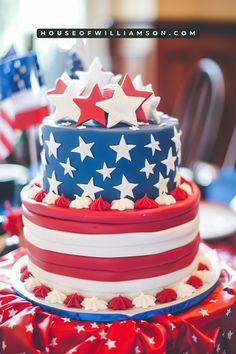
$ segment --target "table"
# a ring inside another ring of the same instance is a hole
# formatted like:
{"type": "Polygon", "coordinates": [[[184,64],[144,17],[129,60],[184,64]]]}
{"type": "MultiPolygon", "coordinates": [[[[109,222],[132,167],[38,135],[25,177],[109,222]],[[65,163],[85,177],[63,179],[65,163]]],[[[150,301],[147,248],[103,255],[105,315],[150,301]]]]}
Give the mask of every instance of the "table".
{"type": "MultiPolygon", "coordinates": [[[[76,321],[50,314],[33,305],[29,302],[17,296],[11,288],[10,278],[10,270],[15,261],[26,253],[22,248],[8,254],[0,259],[0,299],[1,303],[0,312],[0,343],[1,353],[12,354],[58,353],[101,354],[106,353],[117,354],[143,353],[194,354],[228,353],[235,354],[236,345],[236,273],[230,270],[231,280],[226,276],[226,272],[222,273],[221,282],[210,296],[197,306],[180,314],[155,316],[149,321],[117,321],[110,324],[76,321]]],[[[230,245],[224,239],[212,245],[219,249],[221,254],[228,257],[231,263],[234,259],[233,250],[236,255],[236,234],[231,240],[230,245]]]]}

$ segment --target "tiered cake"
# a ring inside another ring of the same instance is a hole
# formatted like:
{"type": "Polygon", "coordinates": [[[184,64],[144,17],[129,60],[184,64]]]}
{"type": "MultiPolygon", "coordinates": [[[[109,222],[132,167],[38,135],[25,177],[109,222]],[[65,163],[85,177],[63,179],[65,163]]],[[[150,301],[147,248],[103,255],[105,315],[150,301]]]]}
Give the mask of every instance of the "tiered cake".
{"type": "Polygon", "coordinates": [[[42,155],[42,183],[34,182],[24,190],[22,197],[24,216],[24,229],[28,260],[21,268],[21,280],[27,292],[25,296],[55,309],[69,309],[75,313],[99,313],[106,314],[123,313],[127,314],[154,313],[168,304],[174,305],[198,297],[198,301],[212,289],[218,276],[212,269],[211,263],[201,250],[198,223],[199,192],[196,186],[182,179],[179,172],[181,154],[180,131],[177,119],[168,116],[156,110],[160,99],[154,95],[151,85],[144,86],[139,76],[132,81],[127,74],[119,86],[118,77],[102,69],[99,61],[95,59],[87,72],[78,72],[79,80],[72,80],[65,74],[57,81],[55,89],[49,92],[49,98],[56,111],[44,120],[40,130],[40,140],[43,146],[42,155]]]}

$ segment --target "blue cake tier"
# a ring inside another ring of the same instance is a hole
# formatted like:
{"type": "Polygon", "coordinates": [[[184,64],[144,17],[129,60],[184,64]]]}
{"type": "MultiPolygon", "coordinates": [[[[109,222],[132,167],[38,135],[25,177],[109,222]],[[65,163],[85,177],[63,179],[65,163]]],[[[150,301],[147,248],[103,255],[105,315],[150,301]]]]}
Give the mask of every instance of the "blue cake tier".
{"type": "Polygon", "coordinates": [[[52,117],[47,117],[40,128],[43,147],[42,155],[43,171],[43,189],[73,199],[75,195],[96,198],[101,196],[108,201],[127,197],[135,201],[147,194],[149,198],[155,199],[163,191],[168,193],[176,187],[178,169],[180,162],[180,144],[176,136],[180,135],[177,119],[163,115],[160,124],[150,123],[138,127],[118,126],[108,129],[100,126],[92,125],[84,127],[76,127],[74,123],[54,123],[52,117]]]}

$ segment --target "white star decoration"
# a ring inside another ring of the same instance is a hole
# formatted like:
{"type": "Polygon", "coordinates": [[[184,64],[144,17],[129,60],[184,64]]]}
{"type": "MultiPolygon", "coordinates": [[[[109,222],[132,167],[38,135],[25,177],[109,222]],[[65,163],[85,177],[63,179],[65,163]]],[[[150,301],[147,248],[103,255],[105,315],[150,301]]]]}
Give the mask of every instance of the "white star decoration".
{"type": "Polygon", "coordinates": [[[161,195],[163,193],[168,193],[168,190],[167,185],[169,181],[169,178],[164,178],[162,174],[160,172],[159,174],[159,178],[158,182],[153,186],[156,187],[159,191],[159,195],[161,195]]]}
{"type": "Polygon", "coordinates": [[[77,171],[76,170],[73,166],[71,166],[70,160],[68,157],[66,163],[64,163],[60,162],[60,164],[64,169],[64,175],[69,174],[72,178],[73,176],[73,171],[77,171]]]}
{"type": "Polygon", "coordinates": [[[200,313],[203,317],[208,316],[209,316],[208,310],[206,309],[201,308],[200,312],[199,310],[200,313]]]}
{"type": "Polygon", "coordinates": [[[57,121],[63,118],[67,117],[71,119],[76,122],[78,119],[80,115],[80,110],[78,106],[73,100],[73,98],[75,98],[79,96],[83,90],[84,88],[76,83],[73,83],[73,84],[66,88],[65,92],[62,94],[54,94],[48,95],[48,98],[53,105],[55,105],[56,109],[54,113],[54,117],[56,121],[57,121]]]}
{"type": "Polygon", "coordinates": [[[48,155],[49,157],[53,155],[56,159],[57,157],[57,150],[61,145],[62,144],[58,143],[55,141],[53,133],[51,131],[50,135],[49,140],[46,140],[45,142],[48,147],[48,155]]]}
{"type": "Polygon", "coordinates": [[[159,145],[159,142],[158,141],[154,139],[153,135],[151,133],[151,140],[149,144],[145,145],[145,147],[150,148],[152,151],[152,156],[154,156],[156,150],[157,151],[161,151],[161,149],[159,145]]]}
{"type": "Polygon", "coordinates": [[[166,159],[161,161],[162,164],[166,165],[167,173],[166,171],[167,175],[168,175],[171,170],[174,171],[175,169],[175,161],[177,157],[178,156],[174,156],[173,153],[172,148],[170,148],[168,152],[168,155],[166,159]]]}
{"type": "Polygon", "coordinates": [[[79,137],[79,146],[72,150],[71,152],[79,153],[81,158],[82,163],[86,157],[89,157],[94,158],[93,153],[92,155],[91,149],[94,144],[95,143],[87,143],[81,138],[83,137],[79,137]]]}
{"type": "Polygon", "coordinates": [[[108,348],[110,350],[111,349],[116,348],[116,341],[110,339],[109,338],[105,344],[108,348]]]}
{"type": "Polygon", "coordinates": [[[68,318],[62,318],[62,320],[65,322],[63,323],[70,322],[72,321],[68,318]]]}
{"type": "Polygon", "coordinates": [[[76,332],[79,333],[85,331],[84,325],[79,325],[74,328],[78,331],[76,332]]]}
{"type": "Polygon", "coordinates": [[[149,110],[147,115],[148,119],[149,120],[154,121],[159,124],[160,122],[160,115],[157,110],[157,106],[158,106],[160,102],[160,98],[159,96],[155,97],[153,96],[150,101],[150,105],[149,110]]]}
{"type": "Polygon", "coordinates": [[[16,322],[13,320],[12,319],[8,326],[10,328],[14,328],[12,327],[16,326],[16,322]]]}
{"type": "Polygon", "coordinates": [[[107,128],[111,128],[121,122],[126,123],[130,125],[138,126],[138,123],[136,115],[136,109],[140,106],[144,99],[143,97],[139,97],[127,96],[119,85],[117,85],[112,98],[102,101],[96,103],[97,106],[101,108],[108,113],[107,128]]]}
{"type": "Polygon", "coordinates": [[[95,85],[97,83],[99,87],[102,92],[105,85],[106,86],[110,81],[113,75],[111,72],[106,72],[102,69],[102,65],[99,59],[98,58],[94,58],[94,59],[89,67],[88,71],[78,71],[75,73],[79,76],[80,81],[85,88],[84,93],[83,91],[83,96],[88,96],[95,85]]]}
{"type": "Polygon", "coordinates": [[[94,185],[94,183],[93,178],[91,178],[89,182],[86,184],[77,184],[83,191],[82,197],[90,197],[91,199],[95,199],[95,194],[98,192],[103,190],[104,189],[94,185]]]}
{"type": "Polygon", "coordinates": [[[174,136],[170,139],[175,143],[176,149],[176,151],[180,151],[179,150],[181,146],[181,142],[180,140],[182,133],[180,129],[179,132],[177,130],[175,126],[174,125],[173,131],[174,129],[174,136]]]}
{"type": "Polygon", "coordinates": [[[145,172],[147,180],[149,178],[150,174],[154,174],[153,170],[156,165],[157,164],[150,164],[146,158],[145,161],[145,166],[139,171],[141,172],[145,172]]]}
{"type": "Polygon", "coordinates": [[[110,148],[115,151],[116,151],[117,155],[116,158],[116,162],[117,162],[122,158],[124,158],[130,161],[131,161],[131,159],[129,151],[136,147],[136,145],[128,145],[125,140],[124,136],[123,134],[118,145],[111,145],[110,148]]]}
{"type": "Polygon", "coordinates": [[[120,191],[120,198],[125,198],[126,196],[130,196],[132,198],[134,197],[133,193],[133,189],[139,184],[130,183],[124,175],[122,175],[122,183],[120,185],[114,186],[114,188],[120,191]]]}
{"type": "Polygon", "coordinates": [[[33,327],[31,323],[30,324],[25,326],[26,330],[26,332],[31,332],[32,334],[33,330],[33,327]]]}
{"type": "Polygon", "coordinates": [[[105,161],[103,164],[103,168],[95,171],[99,172],[98,173],[102,174],[103,178],[103,182],[106,178],[110,178],[111,180],[111,173],[116,169],[114,168],[110,168],[106,165],[105,161]]]}
{"type": "Polygon", "coordinates": [[[58,194],[58,187],[62,182],[57,181],[55,171],[53,171],[51,177],[52,178],[47,177],[49,184],[49,192],[52,193],[52,192],[56,194],[58,194]]]}
{"type": "Polygon", "coordinates": [[[138,346],[137,346],[133,349],[135,350],[135,354],[137,354],[141,353],[141,352],[138,346]]]}

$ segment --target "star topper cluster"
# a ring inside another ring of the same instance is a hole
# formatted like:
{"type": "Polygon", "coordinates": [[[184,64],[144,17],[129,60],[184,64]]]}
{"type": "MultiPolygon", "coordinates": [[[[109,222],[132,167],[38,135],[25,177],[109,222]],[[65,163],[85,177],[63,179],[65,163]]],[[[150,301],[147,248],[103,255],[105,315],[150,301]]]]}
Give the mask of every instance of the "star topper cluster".
{"type": "Polygon", "coordinates": [[[87,71],[77,71],[78,79],[71,79],[66,72],[56,81],[55,88],[47,92],[50,103],[55,107],[54,116],[56,122],[64,119],[68,119],[75,122],[79,127],[90,122],[109,128],[113,127],[120,123],[136,127],[141,124],[147,124],[150,120],[157,124],[161,123],[157,107],[160,101],[160,97],[154,95],[151,84],[144,86],[140,75],[138,75],[132,80],[128,74],[125,75],[121,83],[117,83],[121,80],[121,75],[115,75],[111,72],[105,72],[99,59],[95,58],[89,67],[87,71]]]}

